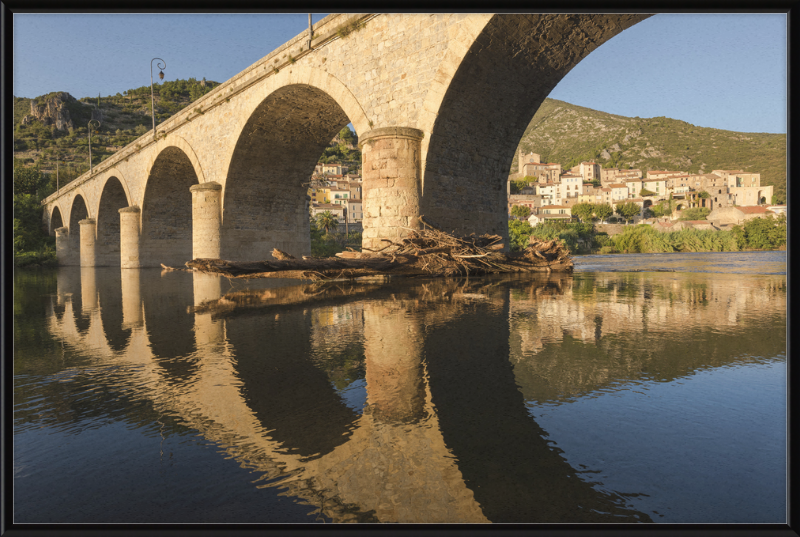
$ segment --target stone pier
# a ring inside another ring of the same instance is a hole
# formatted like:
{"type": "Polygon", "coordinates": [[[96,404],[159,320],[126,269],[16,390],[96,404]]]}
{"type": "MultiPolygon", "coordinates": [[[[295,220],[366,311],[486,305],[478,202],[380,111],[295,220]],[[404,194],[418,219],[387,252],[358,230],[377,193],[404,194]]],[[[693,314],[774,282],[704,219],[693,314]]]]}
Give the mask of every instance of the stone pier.
{"type": "Polygon", "coordinates": [[[71,251],[69,241],[69,229],[66,227],[60,227],[55,230],[56,244],[56,253],[58,264],[61,266],[66,266],[75,264],[74,253],[71,251]]]}
{"type": "Polygon", "coordinates": [[[80,221],[80,266],[85,267],[94,267],[96,263],[95,247],[96,237],[96,222],[94,218],[89,218],[80,221]]]}
{"type": "Polygon", "coordinates": [[[201,258],[220,258],[221,199],[222,186],[215,182],[207,182],[201,184],[193,185],[190,189],[192,196],[192,232],[193,248],[192,255],[194,259],[201,258]]]}
{"type": "Polygon", "coordinates": [[[362,247],[379,248],[381,238],[393,240],[401,238],[408,233],[404,228],[418,229],[420,225],[419,219],[420,199],[420,144],[424,133],[418,129],[406,127],[386,127],[369,130],[360,138],[359,145],[362,151],[363,170],[363,230],[362,247]]]}
{"type": "Polygon", "coordinates": [[[119,209],[120,219],[120,256],[121,268],[140,268],[140,208],[137,206],[131,206],[119,209]]]}

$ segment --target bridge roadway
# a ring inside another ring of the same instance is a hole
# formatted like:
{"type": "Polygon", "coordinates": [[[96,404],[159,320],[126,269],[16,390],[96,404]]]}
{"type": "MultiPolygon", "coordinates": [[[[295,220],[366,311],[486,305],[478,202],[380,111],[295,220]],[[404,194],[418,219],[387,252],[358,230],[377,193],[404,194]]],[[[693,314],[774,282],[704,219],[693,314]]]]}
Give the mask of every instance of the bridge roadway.
{"type": "Polygon", "coordinates": [[[57,295],[52,298],[48,324],[51,334],[91,360],[90,366],[66,367],[131,400],[143,399],[220,446],[229,456],[256,473],[265,486],[278,486],[313,505],[335,521],[434,522],[508,522],[643,521],[650,517],[620,505],[618,497],[593,489],[546,440],[546,434],[529,415],[508,360],[509,288],[492,284],[464,293],[455,282],[434,282],[405,290],[391,289],[364,300],[346,296],[313,306],[290,303],[308,296],[304,285],[255,293],[257,308],[187,312],[185,298],[193,296],[196,305],[221,297],[221,279],[210,275],[123,269],[117,283],[94,267],[60,269],[57,295]],[[360,414],[348,406],[332,386],[327,367],[313,358],[331,353],[331,334],[315,332],[338,307],[354,317],[342,324],[362,339],[366,386],[366,408],[360,414]],[[311,310],[322,317],[312,323],[311,310]]]}
{"type": "Polygon", "coordinates": [[[649,15],[637,14],[570,15],[548,14],[506,15],[478,14],[367,14],[328,16],[313,26],[311,40],[305,31],[206,95],[107,159],[44,201],[44,224],[56,238],[58,259],[61,265],[140,267],[181,264],[193,258],[268,259],[274,246],[296,256],[310,254],[307,182],[323,149],[340,129],[351,122],[359,138],[363,162],[363,247],[373,247],[383,238],[396,238],[419,226],[419,215],[439,228],[461,234],[490,232],[507,236],[506,180],[518,141],[543,100],[570,69],[599,45],[649,15]]]}

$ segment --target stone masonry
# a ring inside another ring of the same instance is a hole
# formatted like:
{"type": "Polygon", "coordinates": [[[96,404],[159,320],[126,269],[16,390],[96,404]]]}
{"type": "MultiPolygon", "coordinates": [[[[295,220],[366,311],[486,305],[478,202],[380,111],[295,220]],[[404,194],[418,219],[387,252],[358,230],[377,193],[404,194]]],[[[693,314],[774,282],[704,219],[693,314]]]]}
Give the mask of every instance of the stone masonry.
{"type": "Polygon", "coordinates": [[[218,254],[230,260],[267,259],[274,246],[296,256],[311,252],[305,201],[306,184],[323,149],[343,125],[351,122],[364,148],[364,246],[373,247],[380,238],[398,238],[417,225],[419,215],[444,231],[507,234],[505,183],[519,139],[543,99],[570,69],[599,45],[649,15],[531,14],[336,14],[315,23],[311,41],[306,30],[163,123],[147,133],[44,201],[44,221],[52,235],[62,221],[68,232],[56,233],[62,263],[77,264],[81,258],[78,220],[96,219],[96,264],[122,266],[122,226],[108,224],[125,207],[140,207],[139,265],[182,264],[196,254],[194,241],[204,235],[194,231],[191,186],[214,182],[220,185],[218,254]]]}

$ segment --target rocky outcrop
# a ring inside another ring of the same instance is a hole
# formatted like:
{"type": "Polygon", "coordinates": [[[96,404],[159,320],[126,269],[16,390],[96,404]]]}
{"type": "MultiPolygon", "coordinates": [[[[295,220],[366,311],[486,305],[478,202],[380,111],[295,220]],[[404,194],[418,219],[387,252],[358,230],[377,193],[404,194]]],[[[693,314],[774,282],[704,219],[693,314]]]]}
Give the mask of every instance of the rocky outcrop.
{"type": "Polygon", "coordinates": [[[35,119],[40,121],[47,126],[52,125],[59,130],[72,130],[74,126],[65,103],[68,101],[75,101],[74,97],[65,92],[61,92],[55,94],[39,105],[33,98],[30,102],[31,108],[31,113],[23,118],[22,124],[26,125],[35,119]]]}

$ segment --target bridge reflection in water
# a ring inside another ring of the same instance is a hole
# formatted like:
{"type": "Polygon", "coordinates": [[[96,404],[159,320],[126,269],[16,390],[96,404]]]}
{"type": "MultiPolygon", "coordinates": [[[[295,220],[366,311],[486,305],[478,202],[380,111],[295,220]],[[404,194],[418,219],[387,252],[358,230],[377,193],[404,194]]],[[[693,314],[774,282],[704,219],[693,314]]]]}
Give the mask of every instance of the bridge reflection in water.
{"type": "Polygon", "coordinates": [[[641,275],[592,276],[581,283],[569,276],[418,282],[393,285],[303,284],[266,280],[234,283],[214,276],[142,269],[59,268],[57,294],[52,298],[48,324],[51,335],[92,358],[93,382],[148,402],[225,449],[230,457],[261,475],[259,486],[281,487],[337,522],[646,522],[652,519],[628,504],[625,495],[602,490],[582,477],[546,439],[547,433],[532,419],[525,402],[562,401],[648,375],[674,379],[698,368],[717,367],[732,362],[737,353],[714,352],[676,353],[676,345],[720,345],[717,341],[675,337],[675,333],[712,327],[732,346],[747,344],[736,311],[785,312],[785,278],[761,279],[754,288],[716,285],[726,277],[697,275],[676,287],[670,276],[657,274],[632,285],[641,275]],[[630,352],[631,342],[647,333],[648,353],[630,352]],[[579,346],[583,355],[556,350],[567,340],[579,346]],[[124,368],[126,375],[104,375],[104,367],[124,368]],[[634,360],[617,359],[624,350],[634,360]],[[579,359],[594,351],[592,360],[579,359]],[[720,307],[704,307],[710,300],[720,307]]]}

